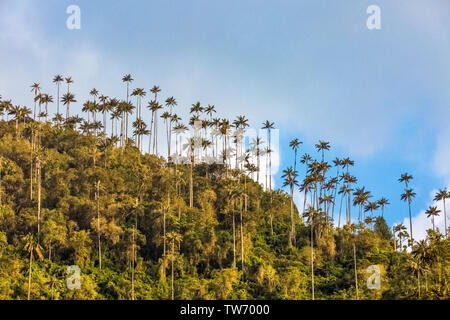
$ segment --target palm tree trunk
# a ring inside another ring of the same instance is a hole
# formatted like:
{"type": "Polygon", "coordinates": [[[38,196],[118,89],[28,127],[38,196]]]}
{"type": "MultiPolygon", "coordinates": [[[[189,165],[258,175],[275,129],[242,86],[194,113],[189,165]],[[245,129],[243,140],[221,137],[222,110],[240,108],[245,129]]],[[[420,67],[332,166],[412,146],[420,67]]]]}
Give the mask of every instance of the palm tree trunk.
{"type": "Polygon", "coordinates": [[[241,255],[242,271],[244,274],[244,247],[243,240],[244,242],[243,233],[243,208],[242,199],[241,197],[240,212],[240,225],[241,223],[240,229],[241,247],[241,255]]]}
{"type": "Polygon", "coordinates": [[[410,235],[411,245],[412,247],[413,241],[413,237],[412,220],[411,209],[411,205],[410,201],[408,201],[409,209],[410,231],[410,235]]]}
{"type": "Polygon", "coordinates": [[[30,300],[31,288],[31,284],[32,266],[32,257],[33,249],[32,244],[30,250],[29,264],[29,268],[28,285],[28,289],[27,300],[30,300]]]}
{"type": "Polygon", "coordinates": [[[162,208],[163,210],[163,256],[166,256],[166,212],[164,208],[162,208]]]}
{"type": "Polygon", "coordinates": [[[445,197],[443,198],[444,212],[444,226],[445,230],[444,231],[444,235],[447,236],[447,221],[446,210],[446,206],[445,197]]]}
{"type": "Polygon", "coordinates": [[[359,300],[358,280],[357,273],[356,255],[356,252],[355,239],[353,242],[353,249],[354,267],[355,282],[356,294],[356,300],[359,300]]]}
{"type": "Polygon", "coordinates": [[[175,241],[173,239],[172,244],[172,251],[171,268],[171,297],[173,301],[174,299],[174,243],[175,241]]]}
{"type": "Polygon", "coordinates": [[[59,100],[60,92],[59,94],[60,90],[60,86],[58,81],[57,86],[57,114],[59,114],[59,104],[60,100],[59,102],[60,98],[59,100]]]}
{"type": "Polygon", "coordinates": [[[41,203],[41,168],[40,159],[38,159],[37,166],[37,170],[38,188],[38,199],[37,218],[37,229],[38,235],[39,237],[40,229],[40,221],[41,203]]]}
{"type": "Polygon", "coordinates": [[[34,132],[32,128],[31,137],[30,156],[30,199],[33,199],[33,158],[34,140],[34,132]]]}
{"type": "Polygon", "coordinates": [[[192,154],[191,156],[190,174],[190,179],[189,196],[189,205],[192,209],[193,205],[193,162],[194,160],[192,154]]]}
{"type": "Polygon", "coordinates": [[[100,224],[100,220],[99,201],[99,181],[97,184],[96,198],[97,202],[97,225],[98,243],[98,252],[99,268],[101,271],[102,267],[101,250],[101,243],[100,224]]]}
{"type": "Polygon", "coordinates": [[[311,230],[310,234],[311,250],[311,284],[312,296],[312,300],[315,300],[315,296],[314,277],[314,247],[313,238],[314,230],[313,225],[314,227],[313,218],[313,213],[311,216],[311,230]]]}
{"type": "Polygon", "coordinates": [[[233,229],[233,268],[237,267],[236,266],[236,242],[235,225],[235,217],[234,210],[232,215],[233,229]]]}

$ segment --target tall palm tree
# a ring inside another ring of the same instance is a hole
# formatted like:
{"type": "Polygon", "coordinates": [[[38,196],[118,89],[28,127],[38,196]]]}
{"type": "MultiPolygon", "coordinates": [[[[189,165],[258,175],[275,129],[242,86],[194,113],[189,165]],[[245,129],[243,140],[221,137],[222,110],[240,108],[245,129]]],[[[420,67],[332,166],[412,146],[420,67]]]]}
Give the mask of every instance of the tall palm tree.
{"type": "Polygon", "coordinates": [[[162,109],[164,107],[155,100],[150,104],[150,108],[152,112],[153,117],[152,120],[153,128],[152,132],[153,136],[153,153],[158,156],[158,110],[162,109]]]}
{"type": "Polygon", "coordinates": [[[102,261],[101,256],[102,258],[101,243],[101,235],[100,216],[100,181],[99,179],[95,185],[96,190],[95,193],[96,206],[97,214],[97,231],[98,249],[98,253],[99,269],[102,269],[102,261]]]}
{"type": "Polygon", "coordinates": [[[314,228],[315,224],[314,217],[317,215],[319,215],[319,211],[315,210],[313,206],[309,206],[307,211],[304,212],[304,216],[308,218],[310,226],[310,235],[311,257],[310,256],[311,263],[311,294],[312,300],[315,300],[315,293],[314,272],[314,228]]]}
{"type": "MultiPolygon", "coordinates": [[[[270,151],[272,150],[271,145],[271,130],[275,128],[274,126],[274,122],[270,122],[269,120],[266,120],[263,124],[262,130],[263,129],[267,130],[268,134],[268,142],[269,146],[268,147],[270,151]]],[[[269,152],[269,190],[271,190],[272,182],[272,163],[271,152],[269,152]]]]}
{"type": "Polygon", "coordinates": [[[36,117],[36,103],[38,100],[38,95],[40,92],[40,84],[38,83],[33,83],[31,86],[31,92],[34,92],[35,97],[34,98],[34,109],[33,118],[35,121],[36,117]]]}
{"type": "Polygon", "coordinates": [[[42,103],[45,104],[45,119],[47,123],[48,111],[48,105],[49,103],[53,103],[53,97],[51,95],[45,94],[42,97],[42,103]]]}
{"type": "Polygon", "coordinates": [[[58,74],[59,75],[55,75],[53,79],[53,83],[55,83],[57,87],[57,114],[59,114],[59,110],[60,94],[60,83],[64,81],[63,77],[62,76],[58,74]]]}
{"type": "Polygon", "coordinates": [[[130,83],[134,81],[134,80],[130,74],[126,74],[128,75],[125,75],[122,79],[123,82],[127,84],[127,99],[126,101],[128,104],[129,100],[129,87],[130,83]]]}
{"type": "Polygon", "coordinates": [[[297,155],[298,149],[300,145],[302,142],[298,141],[300,140],[296,138],[291,141],[290,142],[289,146],[294,150],[294,166],[293,164],[294,171],[296,171],[297,159],[297,155]]]}
{"type": "Polygon", "coordinates": [[[160,91],[161,93],[161,88],[160,90],[159,86],[155,86],[157,85],[153,86],[150,90],[150,92],[154,94],[154,98],[155,102],[157,100],[157,96],[160,91]]]}
{"type": "Polygon", "coordinates": [[[260,181],[260,171],[261,173],[260,157],[262,152],[261,151],[261,147],[264,142],[258,135],[257,137],[252,140],[252,142],[251,147],[254,155],[255,155],[257,160],[257,164],[256,165],[258,170],[257,173],[257,177],[256,179],[259,185],[260,181]]]}
{"type": "Polygon", "coordinates": [[[319,141],[319,143],[315,145],[315,149],[316,148],[318,152],[322,152],[322,161],[324,161],[324,151],[327,150],[327,152],[330,148],[330,146],[329,142],[321,141],[319,141]]]}
{"type": "Polygon", "coordinates": [[[383,197],[379,200],[378,199],[378,204],[382,209],[382,217],[384,217],[384,210],[386,206],[390,204],[388,200],[389,199],[387,199],[383,197]]]}
{"type": "Polygon", "coordinates": [[[433,231],[435,231],[435,224],[434,222],[435,216],[439,216],[439,212],[440,214],[441,210],[437,209],[437,206],[429,206],[429,208],[425,211],[425,215],[426,213],[428,218],[430,218],[431,216],[432,220],[433,231]]]}
{"type": "Polygon", "coordinates": [[[411,246],[413,243],[413,233],[412,224],[411,205],[412,200],[416,195],[416,193],[412,191],[414,190],[412,189],[405,189],[405,191],[401,196],[401,200],[408,202],[409,210],[410,229],[410,236],[411,246]]]}
{"type": "Polygon", "coordinates": [[[290,190],[290,204],[291,226],[291,230],[289,234],[289,243],[290,247],[294,242],[295,244],[295,229],[294,210],[293,193],[295,186],[298,186],[297,175],[297,173],[291,168],[293,167],[290,167],[284,170],[283,171],[282,179],[283,177],[284,179],[283,187],[288,186],[289,186],[290,190]]]}
{"type": "Polygon", "coordinates": [[[64,106],[65,104],[66,108],[66,121],[69,117],[70,104],[73,103],[77,102],[75,99],[75,95],[69,92],[65,94],[64,94],[61,100],[61,103],[62,101],[64,106]]]}
{"type": "Polygon", "coordinates": [[[31,234],[27,234],[23,239],[23,240],[25,244],[24,248],[29,254],[29,262],[28,283],[28,287],[27,300],[31,300],[31,288],[32,268],[33,256],[34,252],[36,252],[41,260],[43,259],[42,250],[41,252],[42,248],[39,244],[36,238],[31,234]]]}
{"type": "Polygon", "coordinates": [[[413,179],[413,176],[408,174],[409,173],[405,173],[401,174],[401,176],[402,177],[397,180],[401,183],[404,182],[407,190],[408,186],[409,181],[413,179]]]}
{"type": "Polygon", "coordinates": [[[448,228],[447,230],[447,225],[446,206],[446,202],[445,200],[450,198],[450,191],[448,191],[445,189],[441,189],[435,194],[434,201],[443,201],[444,215],[444,229],[445,227],[444,235],[447,236],[448,228]]]}
{"type": "Polygon", "coordinates": [[[166,237],[168,240],[171,247],[171,297],[173,301],[174,299],[174,271],[175,251],[175,247],[176,243],[180,243],[182,240],[182,236],[178,233],[174,232],[170,232],[168,233],[167,233],[166,237]]]}
{"type": "Polygon", "coordinates": [[[22,110],[22,109],[19,105],[15,105],[9,110],[8,114],[14,116],[15,121],[16,125],[15,124],[16,132],[16,136],[18,137],[19,122],[22,110]]]}
{"type": "Polygon", "coordinates": [[[173,109],[176,105],[177,107],[177,102],[175,98],[173,96],[166,99],[165,104],[169,109],[169,114],[172,116],[169,122],[168,137],[168,160],[170,160],[171,151],[172,137],[172,124],[177,122],[179,121],[177,116],[175,117],[174,118],[173,109]]]}
{"type": "Polygon", "coordinates": [[[136,120],[140,118],[141,118],[141,103],[142,99],[146,94],[145,90],[142,88],[138,88],[134,89],[131,95],[136,97],[136,120]]]}
{"type": "Polygon", "coordinates": [[[70,91],[70,84],[74,83],[73,82],[72,78],[71,77],[67,77],[66,76],[65,81],[67,85],[67,93],[71,92],[70,91]]]}

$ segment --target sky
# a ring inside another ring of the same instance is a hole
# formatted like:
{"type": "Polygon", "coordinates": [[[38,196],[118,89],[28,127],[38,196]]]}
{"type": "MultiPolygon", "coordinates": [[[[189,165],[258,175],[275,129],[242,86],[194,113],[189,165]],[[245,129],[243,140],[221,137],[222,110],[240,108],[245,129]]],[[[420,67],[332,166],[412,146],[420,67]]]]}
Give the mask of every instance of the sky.
{"type": "MultiPolygon", "coordinates": [[[[385,197],[392,203],[386,208],[385,217],[389,225],[402,222],[409,228],[407,205],[399,199],[404,187],[397,181],[403,171],[414,175],[411,185],[417,194],[413,204],[414,237],[420,240],[431,225],[424,212],[431,203],[437,188],[450,187],[450,108],[450,19],[446,16],[450,9],[450,2],[443,0],[369,0],[327,1],[307,0],[230,0],[226,1],[194,0],[108,1],[66,0],[0,0],[0,95],[18,104],[33,107],[33,97],[29,87],[33,82],[40,82],[43,91],[57,96],[52,80],[55,74],[70,75],[75,81],[71,88],[79,102],[89,99],[89,91],[94,87],[106,95],[125,99],[126,92],[121,77],[129,72],[135,80],[131,86],[149,89],[154,85],[160,85],[162,98],[173,96],[178,100],[177,113],[186,119],[191,104],[200,101],[203,105],[214,104],[220,116],[234,118],[238,115],[246,115],[252,128],[259,129],[262,122],[268,119],[275,122],[279,137],[279,153],[275,162],[275,186],[281,187],[281,170],[292,165],[293,153],[288,146],[290,140],[297,137],[301,142],[300,155],[306,152],[320,158],[313,145],[320,140],[330,141],[331,150],[325,154],[326,160],[348,156],[356,162],[352,172],[358,179],[358,186],[364,186],[372,192],[374,200],[385,197]],[[370,5],[380,6],[381,30],[369,30],[365,24],[369,16],[366,11],[370,5]],[[70,5],[79,5],[81,16],[81,29],[68,30],[66,21],[70,15],[65,12],[70,5]]],[[[75,103],[71,113],[81,113],[81,103],[75,103]]],[[[435,222],[442,231],[444,222],[442,214],[435,222]]],[[[304,175],[304,168],[299,166],[300,176],[304,175]]],[[[296,201],[301,203],[301,196],[296,193],[296,201]]],[[[146,109],[142,116],[150,115],[146,109]]]]}

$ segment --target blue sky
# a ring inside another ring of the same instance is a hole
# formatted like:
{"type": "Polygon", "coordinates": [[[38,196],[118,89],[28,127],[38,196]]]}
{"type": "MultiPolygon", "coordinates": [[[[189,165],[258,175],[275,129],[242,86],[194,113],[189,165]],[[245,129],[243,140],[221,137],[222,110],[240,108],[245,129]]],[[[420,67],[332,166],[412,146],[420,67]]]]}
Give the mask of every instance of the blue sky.
{"type": "MultiPolygon", "coordinates": [[[[375,199],[385,196],[392,202],[385,212],[389,224],[403,222],[407,214],[407,206],[399,200],[402,187],[397,181],[399,174],[406,171],[414,175],[413,186],[418,194],[413,206],[417,232],[416,237],[421,237],[430,225],[422,212],[430,203],[433,190],[450,185],[449,105],[450,101],[450,37],[449,2],[445,0],[410,0],[286,1],[233,1],[179,0],[123,1],[1,0],[0,8],[3,17],[0,23],[0,94],[22,105],[33,106],[29,85],[39,81],[44,90],[55,95],[52,77],[56,74],[71,75],[75,81],[72,90],[81,102],[87,99],[92,86],[109,96],[123,97],[125,93],[121,78],[126,73],[131,73],[135,80],[132,86],[148,88],[156,84],[162,88],[162,97],[175,96],[179,103],[177,112],[185,119],[189,105],[199,100],[204,104],[215,104],[221,116],[234,117],[240,114],[248,115],[252,127],[258,128],[264,120],[271,119],[280,130],[280,170],[292,164],[292,153],[286,145],[295,137],[304,142],[301,151],[319,156],[312,147],[319,139],[330,141],[332,148],[327,159],[349,155],[357,163],[353,171],[360,183],[373,192],[375,199]],[[366,8],[373,3],[381,8],[381,30],[368,30],[366,26],[366,8]],[[73,3],[81,8],[81,30],[66,29],[66,8],[73,3]]],[[[73,109],[80,112],[79,102],[73,109]]],[[[275,181],[280,185],[280,173],[275,181]]],[[[442,216],[437,222],[443,226],[442,216]]]]}

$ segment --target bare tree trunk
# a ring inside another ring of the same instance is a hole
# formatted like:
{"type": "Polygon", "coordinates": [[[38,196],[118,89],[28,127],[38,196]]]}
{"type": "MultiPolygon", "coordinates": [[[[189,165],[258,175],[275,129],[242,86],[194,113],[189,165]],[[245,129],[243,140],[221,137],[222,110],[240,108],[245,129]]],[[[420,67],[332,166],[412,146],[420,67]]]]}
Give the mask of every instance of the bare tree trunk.
{"type": "Polygon", "coordinates": [[[37,221],[38,227],[37,229],[38,235],[39,237],[40,229],[40,222],[41,216],[40,218],[41,208],[41,165],[39,157],[36,166],[37,172],[38,186],[38,200],[37,217],[37,221]]]}
{"type": "Polygon", "coordinates": [[[236,242],[235,225],[235,215],[233,210],[232,220],[233,218],[233,266],[235,269],[236,265],[236,242]]]}
{"type": "Polygon", "coordinates": [[[176,241],[172,241],[172,251],[171,268],[171,297],[173,301],[174,299],[174,242],[176,241]]]}
{"type": "Polygon", "coordinates": [[[240,212],[240,220],[241,224],[240,228],[241,246],[241,255],[242,271],[244,274],[244,245],[243,240],[244,242],[243,233],[243,212],[242,199],[241,197],[240,212]]]}
{"type": "Polygon", "coordinates": [[[314,252],[313,233],[313,214],[311,217],[311,236],[310,234],[311,240],[310,238],[311,244],[311,284],[312,296],[312,300],[315,300],[315,295],[314,276],[314,252]]]}
{"type": "Polygon", "coordinates": [[[28,285],[28,289],[27,300],[30,300],[31,288],[31,284],[32,266],[32,259],[33,247],[31,247],[30,250],[29,267],[28,285]]]}
{"type": "Polygon", "coordinates": [[[99,201],[99,187],[100,183],[98,180],[96,193],[97,207],[97,224],[98,242],[98,253],[99,265],[99,269],[102,269],[101,249],[101,243],[100,224],[100,220],[99,201]]]}
{"type": "Polygon", "coordinates": [[[358,280],[357,273],[356,255],[356,250],[355,241],[353,243],[353,247],[354,265],[355,282],[356,294],[356,300],[359,300],[358,280]]]}

